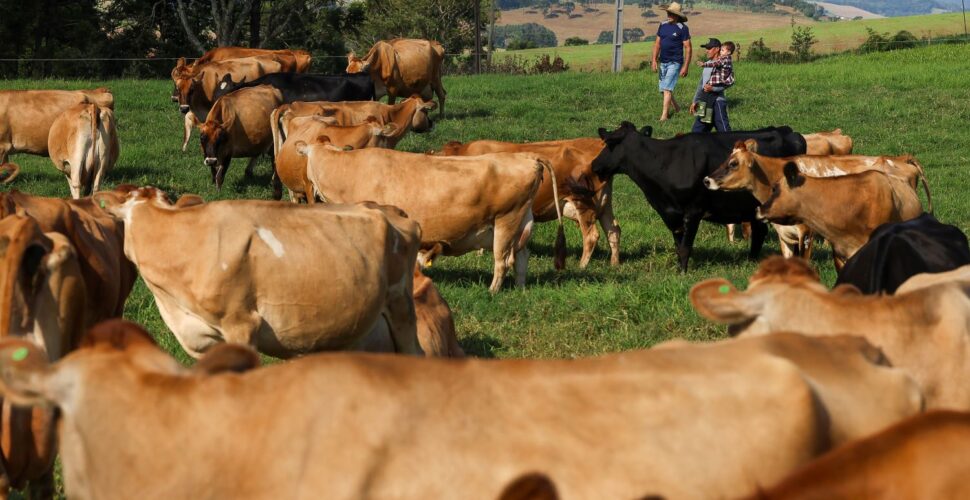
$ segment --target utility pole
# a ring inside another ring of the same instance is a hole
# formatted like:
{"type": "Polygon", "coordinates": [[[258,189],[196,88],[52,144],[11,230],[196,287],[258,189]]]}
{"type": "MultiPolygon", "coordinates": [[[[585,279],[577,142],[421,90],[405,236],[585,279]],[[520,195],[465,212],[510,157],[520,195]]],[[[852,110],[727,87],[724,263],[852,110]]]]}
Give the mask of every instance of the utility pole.
{"type": "Polygon", "coordinates": [[[965,0],[961,0],[961,4],[963,13],[963,21],[964,23],[965,39],[968,35],[967,28],[966,13],[965,4],[965,0]]]}
{"type": "Polygon", "coordinates": [[[492,57],[494,50],[494,44],[495,12],[496,7],[495,0],[491,0],[491,7],[489,15],[489,24],[488,45],[487,62],[490,69],[492,65],[492,57]]]}
{"type": "Polygon", "coordinates": [[[623,39],[622,18],[623,6],[624,0],[616,0],[616,18],[614,34],[613,66],[612,69],[613,73],[618,73],[622,71],[622,49],[623,39]]]}
{"type": "Polygon", "coordinates": [[[475,74],[481,74],[481,23],[480,14],[481,0],[473,0],[475,4],[474,9],[475,14],[474,18],[475,40],[475,74]]]}

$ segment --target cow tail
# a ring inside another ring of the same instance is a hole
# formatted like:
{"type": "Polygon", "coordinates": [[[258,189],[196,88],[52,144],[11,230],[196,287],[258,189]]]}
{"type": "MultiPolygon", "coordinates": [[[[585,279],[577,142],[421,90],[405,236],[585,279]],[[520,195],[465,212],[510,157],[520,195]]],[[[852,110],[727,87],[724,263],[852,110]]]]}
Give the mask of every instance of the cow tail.
{"type": "Polygon", "coordinates": [[[921,182],[922,182],[927,199],[928,211],[931,215],[934,212],[930,190],[923,166],[913,157],[909,156],[906,161],[917,169],[921,182]]]}
{"type": "Polygon", "coordinates": [[[6,184],[10,183],[18,176],[20,172],[20,166],[14,163],[5,163],[0,166],[0,183],[6,184]]]}
{"type": "Polygon", "coordinates": [[[557,234],[554,246],[554,266],[556,270],[561,270],[565,268],[566,254],[566,244],[562,219],[562,215],[558,192],[558,182],[553,168],[547,160],[541,158],[537,160],[542,167],[546,168],[549,172],[553,189],[554,201],[558,223],[557,234]]]}
{"type": "Polygon", "coordinates": [[[90,104],[89,111],[91,115],[91,151],[86,165],[89,178],[93,180],[94,176],[96,175],[95,170],[98,166],[99,162],[98,148],[99,130],[99,124],[100,110],[97,104],[90,104]]]}
{"type": "Polygon", "coordinates": [[[282,118],[285,105],[283,105],[276,108],[271,115],[271,128],[273,140],[273,145],[274,161],[279,155],[282,144],[285,139],[283,136],[284,132],[280,125],[280,119],[282,118]]]}

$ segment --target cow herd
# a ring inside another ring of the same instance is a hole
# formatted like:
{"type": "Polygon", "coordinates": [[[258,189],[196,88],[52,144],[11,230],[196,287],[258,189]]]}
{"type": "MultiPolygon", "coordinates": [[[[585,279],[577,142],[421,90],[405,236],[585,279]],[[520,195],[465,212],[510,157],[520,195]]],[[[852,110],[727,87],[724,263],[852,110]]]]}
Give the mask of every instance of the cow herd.
{"type": "Polygon", "coordinates": [[[125,185],[99,190],[119,154],[111,91],[0,91],[0,168],[9,183],[19,172],[9,153],[48,155],[69,180],[71,199],[48,198],[12,191],[0,194],[0,392],[3,396],[0,496],[29,484],[34,496],[52,495],[54,455],[60,454],[66,493],[73,498],[728,498],[962,498],[970,495],[970,384],[970,247],[963,232],[924,213],[920,186],[932,211],[927,173],[913,156],[853,156],[853,140],[839,131],[803,134],[786,127],[660,139],[628,122],[592,137],[525,143],[491,141],[449,142],[426,154],[393,150],[405,133],[432,131],[432,110],[444,116],[443,49],[436,41],[398,39],[378,42],[363,59],[349,54],[346,75],[309,75],[309,53],[221,47],[173,70],[174,100],[185,115],[183,149],[197,126],[207,175],[221,189],[232,158],[273,157],[273,200],[206,201],[192,194],[173,200],[159,188],[125,185]],[[589,264],[603,228],[613,266],[620,266],[620,228],[613,211],[612,179],[619,173],[631,177],[672,234],[680,270],[687,271],[700,221],[746,225],[756,259],[772,224],[784,254],[765,259],[742,291],[723,278],[696,283],[688,297],[700,316],[726,326],[732,338],[707,344],[674,340],[646,349],[572,360],[439,359],[463,357],[448,304],[422,270],[438,258],[489,248],[495,257],[490,292],[499,293],[509,272],[524,287],[534,224],[556,220],[555,266],[565,266],[564,217],[578,222],[582,238],[581,269],[589,264]],[[119,319],[137,276],[144,280],[168,329],[196,363],[184,368],[138,325],[119,319]],[[840,280],[829,290],[808,262],[817,236],[829,242],[840,280]],[[289,360],[260,368],[257,352],[289,360]]]}

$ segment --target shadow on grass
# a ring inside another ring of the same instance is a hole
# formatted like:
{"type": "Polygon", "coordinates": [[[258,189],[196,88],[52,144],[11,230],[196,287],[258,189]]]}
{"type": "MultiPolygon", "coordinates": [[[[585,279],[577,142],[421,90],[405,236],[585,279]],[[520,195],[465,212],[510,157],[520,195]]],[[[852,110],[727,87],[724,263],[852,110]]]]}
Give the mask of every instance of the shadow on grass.
{"type": "Polygon", "coordinates": [[[497,352],[502,346],[498,339],[488,335],[476,334],[459,339],[459,344],[462,348],[467,356],[486,358],[496,358],[497,352]]]}
{"type": "Polygon", "coordinates": [[[473,110],[469,110],[456,113],[451,111],[446,111],[444,118],[438,117],[436,111],[433,117],[434,122],[442,121],[451,121],[472,118],[480,118],[489,117],[493,115],[492,111],[487,109],[475,109],[473,110]]]}

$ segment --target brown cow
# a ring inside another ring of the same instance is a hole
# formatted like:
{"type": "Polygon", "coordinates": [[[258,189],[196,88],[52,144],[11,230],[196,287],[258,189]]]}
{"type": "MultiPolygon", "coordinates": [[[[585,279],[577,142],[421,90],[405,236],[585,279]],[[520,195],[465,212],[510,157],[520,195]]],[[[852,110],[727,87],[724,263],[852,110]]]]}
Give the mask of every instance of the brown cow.
{"type": "MultiPolygon", "coordinates": [[[[487,140],[480,140],[467,143],[451,142],[445,145],[440,154],[464,156],[506,152],[524,152],[537,154],[548,161],[555,171],[564,216],[578,222],[583,239],[583,250],[579,268],[587,267],[600,236],[595,224],[598,219],[606,234],[611,250],[611,266],[619,265],[619,250],[620,228],[613,213],[612,179],[602,180],[590,170],[590,163],[604,147],[603,141],[597,138],[578,138],[574,139],[526,143],[522,144],[487,140]]],[[[544,179],[533,206],[533,214],[537,222],[555,220],[557,216],[552,187],[552,179],[544,179]]]]}
{"type": "Polygon", "coordinates": [[[921,385],[928,407],[970,410],[970,386],[964,383],[970,376],[970,365],[963,361],[970,358],[970,282],[949,281],[911,291],[899,290],[892,296],[862,295],[852,286],[841,286],[830,292],[818,280],[818,276],[804,261],[776,256],[765,260],[752,278],[748,290],[740,292],[724,279],[708,280],[695,285],[690,292],[690,299],[696,310],[705,318],[730,325],[729,333],[745,335],[761,335],[779,331],[793,331],[816,336],[847,333],[862,336],[885,353],[893,365],[907,371],[921,385]]]}
{"type": "Polygon", "coordinates": [[[806,155],[848,155],[852,154],[853,148],[853,141],[851,137],[842,134],[842,129],[836,129],[832,131],[812,133],[803,135],[807,145],[806,155]]]}
{"type": "MultiPolygon", "coordinates": [[[[463,496],[495,499],[509,482],[528,472],[542,471],[566,498],[633,498],[648,492],[679,498],[713,498],[745,494],[759,485],[774,483],[828,449],[829,416],[810,377],[787,354],[775,355],[773,346],[795,339],[787,351],[797,353],[799,345],[826,344],[823,340],[780,336],[751,340],[728,356],[716,349],[659,349],[572,360],[446,360],[367,354],[321,354],[252,370],[253,358],[240,347],[225,347],[203,357],[200,370],[187,369],[153,343],[149,334],[131,323],[117,321],[97,327],[102,333],[63,360],[52,365],[25,340],[7,340],[0,343],[0,390],[15,403],[55,405],[61,412],[60,442],[66,492],[70,498],[248,498],[317,496],[336,500],[356,498],[448,498],[459,484],[463,496]],[[151,453],[129,453],[133,446],[151,453]],[[285,425],[270,425],[285,415],[285,425]]],[[[818,358],[816,371],[838,367],[851,358],[866,362],[861,352],[846,348],[818,358]]],[[[883,395],[868,389],[853,398],[877,404],[883,395]]]]}
{"type": "Polygon", "coordinates": [[[282,96],[279,90],[269,85],[262,85],[242,89],[222,97],[214,104],[204,124],[200,125],[200,140],[205,165],[210,168],[212,180],[220,190],[233,157],[250,157],[245,173],[247,177],[252,176],[254,167],[259,157],[272,151],[273,147],[273,136],[270,121],[271,114],[282,102],[282,96]]]}
{"type": "Polygon", "coordinates": [[[439,42],[426,40],[397,38],[390,40],[376,42],[364,58],[359,58],[352,51],[348,56],[347,73],[369,73],[374,82],[376,100],[387,94],[389,104],[394,104],[397,97],[419,94],[425,99],[431,99],[433,95],[437,96],[439,104],[439,117],[444,115],[446,92],[441,81],[441,68],[445,51],[439,42]]]}
{"type": "MultiPolygon", "coordinates": [[[[43,233],[35,221],[26,216],[12,215],[0,220],[0,339],[29,338],[41,347],[44,357],[50,360],[60,359],[76,344],[83,330],[85,300],[84,283],[73,248],[67,238],[57,233],[43,233]]],[[[6,498],[10,488],[22,488],[30,480],[32,493],[49,497],[53,492],[53,463],[55,448],[54,411],[47,408],[11,408],[10,401],[3,401],[0,410],[3,416],[0,429],[3,456],[0,462],[0,496],[6,498]]]]}
{"type": "Polygon", "coordinates": [[[803,467],[772,488],[759,491],[747,498],[768,500],[799,499],[885,499],[896,498],[919,499],[964,499],[970,497],[970,484],[966,481],[970,473],[970,413],[937,410],[913,417],[872,436],[838,448],[803,467]]]}
{"type": "Polygon", "coordinates": [[[420,266],[416,264],[414,270],[414,286],[413,295],[417,321],[417,336],[419,345],[427,356],[454,357],[464,357],[464,353],[457,340],[454,322],[449,305],[440,294],[431,279],[424,275],[421,271],[420,266]]]}
{"type": "MultiPolygon", "coordinates": [[[[218,47],[208,51],[190,64],[186,64],[186,60],[183,56],[177,62],[171,73],[173,81],[186,75],[196,74],[203,65],[212,62],[218,62],[227,60],[261,56],[266,57],[276,57],[285,67],[284,71],[293,71],[304,74],[308,70],[312,60],[312,56],[308,52],[300,50],[280,50],[258,49],[243,47],[218,47]]],[[[173,95],[173,102],[177,102],[177,90],[173,95]]]]}
{"type": "Polygon", "coordinates": [[[48,146],[51,159],[55,167],[63,172],[68,179],[72,197],[77,199],[99,189],[102,180],[113,168],[119,154],[119,147],[113,110],[90,103],[76,105],[68,109],[57,118],[52,125],[48,146]]]}
{"type": "Polygon", "coordinates": [[[308,102],[296,102],[288,104],[287,111],[294,116],[322,115],[329,118],[333,118],[338,125],[354,125],[362,123],[371,117],[376,118],[380,124],[384,124],[399,120],[403,110],[409,109],[415,102],[420,103],[420,113],[414,113],[410,129],[419,133],[431,130],[433,124],[428,115],[437,105],[434,101],[426,100],[418,96],[412,96],[399,103],[390,105],[377,101],[355,101],[333,102],[324,101],[308,102]]]}
{"type": "Polygon", "coordinates": [[[803,175],[794,163],[788,162],[783,169],[783,178],[773,185],[771,196],[758,209],[759,216],[774,223],[787,224],[802,223],[828,240],[832,246],[836,270],[840,270],[846,261],[862,247],[876,228],[885,223],[909,220],[920,216],[923,212],[922,204],[917,194],[907,182],[899,178],[877,171],[834,177],[816,178],[803,175]]]}
{"type": "Polygon", "coordinates": [[[49,156],[49,140],[50,130],[55,120],[67,109],[77,104],[92,103],[113,110],[114,97],[106,87],[92,90],[64,91],[56,90],[0,91],[0,168],[5,176],[3,183],[11,182],[19,173],[19,166],[7,163],[9,154],[25,153],[42,156],[49,156]]]}
{"type": "MultiPolygon", "coordinates": [[[[494,253],[493,279],[489,288],[492,293],[497,293],[510,266],[515,265],[517,286],[525,287],[529,251],[526,244],[531,236],[533,220],[532,206],[546,167],[555,179],[553,168],[537,155],[525,153],[505,153],[467,157],[444,157],[373,148],[342,152],[323,137],[313,145],[297,144],[297,151],[307,155],[307,174],[316,195],[329,202],[348,203],[368,200],[399,207],[422,226],[420,262],[427,265],[437,254],[458,255],[491,246],[494,253]]],[[[560,217],[558,238],[562,238],[562,223],[560,217]]]]}

